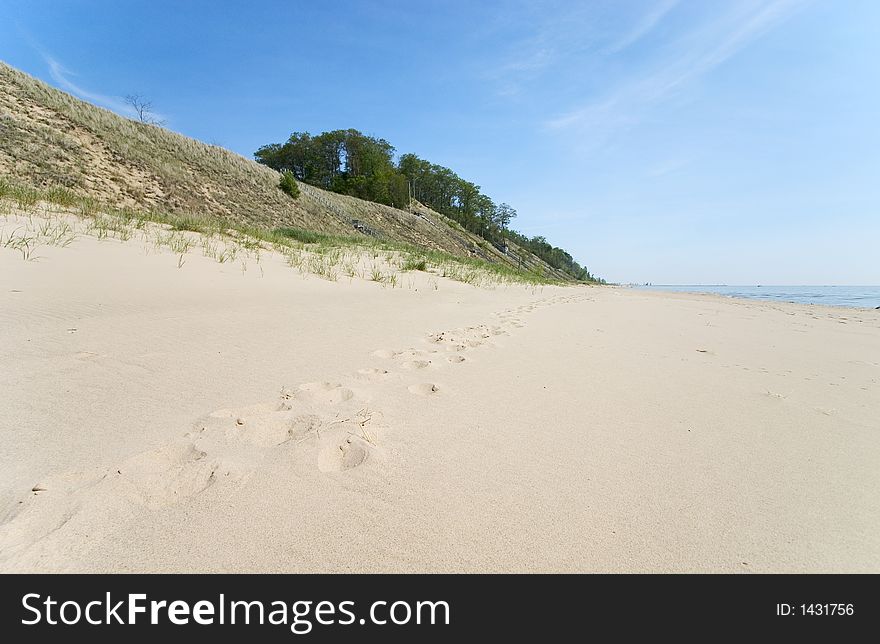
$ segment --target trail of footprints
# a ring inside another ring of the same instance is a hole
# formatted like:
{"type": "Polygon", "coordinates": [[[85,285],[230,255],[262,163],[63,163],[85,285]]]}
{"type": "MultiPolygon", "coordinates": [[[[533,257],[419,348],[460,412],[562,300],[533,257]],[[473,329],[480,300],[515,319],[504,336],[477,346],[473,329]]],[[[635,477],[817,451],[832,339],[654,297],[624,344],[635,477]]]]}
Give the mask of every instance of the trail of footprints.
{"type": "Polygon", "coordinates": [[[63,527],[90,498],[115,498],[121,503],[155,509],[175,504],[202,492],[219,482],[243,484],[274,450],[294,449],[294,462],[311,462],[318,471],[337,476],[360,466],[371,459],[384,460],[383,440],[388,430],[379,404],[385,396],[398,396],[405,389],[411,395],[426,398],[442,395],[445,389],[430,378],[435,372],[467,363],[469,352],[494,343],[496,339],[524,326],[523,316],[541,307],[586,299],[582,295],[554,296],[495,314],[496,322],[427,334],[423,339],[424,347],[399,350],[380,349],[371,354],[380,365],[366,367],[338,380],[310,382],[291,387],[283,387],[275,401],[244,408],[217,410],[197,420],[183,437],[158,449],[136,455],[103,472],[67,473],[41,481],[19,505],[19,510],[0,524],[0,551],[14,552],[17,539],[36,530],[48,535],[63,527]]]}

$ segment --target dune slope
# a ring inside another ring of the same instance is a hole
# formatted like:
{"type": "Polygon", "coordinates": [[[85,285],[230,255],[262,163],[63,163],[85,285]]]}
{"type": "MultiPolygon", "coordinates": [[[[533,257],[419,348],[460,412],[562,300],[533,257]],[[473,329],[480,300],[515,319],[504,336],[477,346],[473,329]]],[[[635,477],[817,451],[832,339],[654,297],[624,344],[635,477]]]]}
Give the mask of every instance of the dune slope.
{"type": "Polygon", "coordinates": [[[524,269],[560,279],[569,278],[514,243],[506,255],[447,218],[417,203],[407,211],[325,191],[302,183],[300,197],[293,201],[278,189],[279,173],[216,145],[208,145],[157,126],[136,122],[78,99],[0,62],[0,177],[38,187],[63,187],[112,207],[200,216],[238,226],[255,226],[263,228],[294,227],[336,235],[361,236],[368,231],[378,238],[524,269]]]}

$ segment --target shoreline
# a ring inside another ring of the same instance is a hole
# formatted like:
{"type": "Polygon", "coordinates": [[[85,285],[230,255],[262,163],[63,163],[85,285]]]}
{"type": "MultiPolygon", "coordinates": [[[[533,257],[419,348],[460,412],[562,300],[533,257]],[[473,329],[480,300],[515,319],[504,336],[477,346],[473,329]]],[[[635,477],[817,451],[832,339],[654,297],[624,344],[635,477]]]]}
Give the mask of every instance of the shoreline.
{"type": "Polygon", "coordinates": [[[750,297],[741,295],[731,295],[709,291],[693,291],[667,290],[662,287],[649,287],[616,285],[614,288],[626,289],[642,293],[659,292],[672,295],[700,295],[753,302],[761,302],[769,304],[792,305],[811,307],[819,307],[837,309],[844,311],[877,311],[880,307],[863,307],[818,303],[806,303],[780,299],[776,300],[765,298],[750,297]]]}

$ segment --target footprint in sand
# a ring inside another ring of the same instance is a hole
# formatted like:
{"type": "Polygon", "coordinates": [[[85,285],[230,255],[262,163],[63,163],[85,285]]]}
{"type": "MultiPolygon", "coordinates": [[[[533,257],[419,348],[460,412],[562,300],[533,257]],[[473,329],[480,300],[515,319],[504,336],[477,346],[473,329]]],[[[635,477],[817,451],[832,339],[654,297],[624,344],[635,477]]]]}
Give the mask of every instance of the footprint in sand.
{"type": "Polygon", "coordinates": [[[54,535],[61,535],[71,530],[81,534],[100,532],[104,526],[143,507],[155,510],[178,504],[205,491],[221,480],[240,480],[247,477],[248,472],[240,470],[232,459],[213,457],[195,446],[191,440],[182,438],[156,449],[135,455],[102,472],[98,468],[64,472],[49,476],[32,487],[30,496],[17,507],[17,511],[0,526],[0,537],[4,542],[4,556],[24,548],[15,535],[31,534],[33,546],[44,540],[51,544],[54,535]]]}
{"type": "Polygon", "coordinates": [[[313,382],[300,385],[297,397],[303,397],[315,402],[326,404],[337,404],[352,399],[354,395],[353,391],[344,387],[339,383],[325,382],[313,382]]]}
{"type": "MultiPolygon", "coordinates": [[[[381,457],[381,449],[373,448],[384,427],[380,412],[366,408],[349,418],[331,420],[324,416],[278,408],[275,401],[243,408],[221,409],[202,417],[187,434],[156,449],[133,455],[110,468],[63,473],[40,480],[31,489],[31,494],[0,527],[0,540],[5,534],[34,533],[41,539],[72,529],[82,531],[81,522],[93,515],[103,519],[97,523],[104,526],[106,519],[143,507],[156,510],[184,502],[219,484],[242,484],[261,466],[266,454],[284,444],[295,450],[305,450],[308,459],[322,472],[343,472],[360,466],[375,454],[381,457]]],[[[335,382],[306,383],[297,390],[281,389],[281,400],[297,408],[299,396],[327,401],[348,400],[353,393],[335,382]]]]}
{"type": "Polygon", "coordinates": [[[185,440],[167,445],[156,450],[139,454],[127,459],[116,468],[110,484],[121,487],[123,493],[138,500],[141,504],[155,509],[175,504],[204,491],[220,478],[240,480],[248,474],[232,462],[216,458],[211,458],[191,441],[185,440]]]}
{"type": "Polygon", "coordinates": [[[465,361],[467,359],[463,356],[458,354],[450,356],[446,359],[451,363],[460,363],[465,361]]]}
{"type": "Polygon", "coordinates": [[[402,367],[409,370],[415,370],[424,369],[428,367],[432,364],[430,360],[413,360],[402,363],[402,367]]]}
{"type": "Polygon", "coordinates": [[[288,441],[300,442],[318,434],[323,423],[318,416],[311,414],[307,414],[289,420],[286,424],[286,435],[288,441]]]}
{"type": "Polygon", "coordinates": [[[364,368],[357,371],[359,376],[367,379],[382,378],[390,375],[391,372],[386,369],[374,368],[364,368]]]}
{"type": "Polygon", "coordinates": [[[490,341],[493,335],[501,335],[506,333],[499,326],[491,327],[484,325],[473,327],[468,327],[464,329],[457,329],[452,331],[429,334],[426,338],[426,341],[433,344],[443,344],[447,350],[457,351],[467,348],[477,348],[490,341]]]}
{"type": "Polygon", "coordinates": [[[373,352],[372,355],[383,359],[390,359],[396,356],[399,352],[391,350],[385,349],[380,349],[373,352]]]}
{"type": "Polygon", "coordinates": [[[436,384],[430,383],[419,383],[408,386],[408,390],[409,392],[417,395],[426,396],[434,395],[438,393],[439,389],[436,384]]]}
{"type": "Polygon", "coordinates": [[[427,357],[438,352],[434,351],[428,351],[410,348],[404,351],[398,351],[394,357],[395,360],[402,360],[406,361],[422,359],[427,357]]]}
{"type": "Polygon", "coordinates": [[[323,472],[339,472],[352,469],[364,463],[367,459],[369,453],[364,441],[355,436],[348,436],[340,442],[332,442],[321,450],[318,459],[318,469],[323,472]]]}

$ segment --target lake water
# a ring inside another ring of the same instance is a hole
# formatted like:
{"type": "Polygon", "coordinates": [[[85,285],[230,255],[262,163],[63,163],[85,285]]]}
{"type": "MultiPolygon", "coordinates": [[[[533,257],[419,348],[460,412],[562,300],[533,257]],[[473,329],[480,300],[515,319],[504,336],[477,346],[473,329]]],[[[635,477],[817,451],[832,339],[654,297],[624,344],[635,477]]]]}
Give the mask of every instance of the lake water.
{"type": "Polygon", "coordinates": [[[738,286],[716,285],[654,285],[636,287],[645,290],[711,293],[732,297],[836,306],[871,308],[880,307],[880,286],[738,286]]]}

